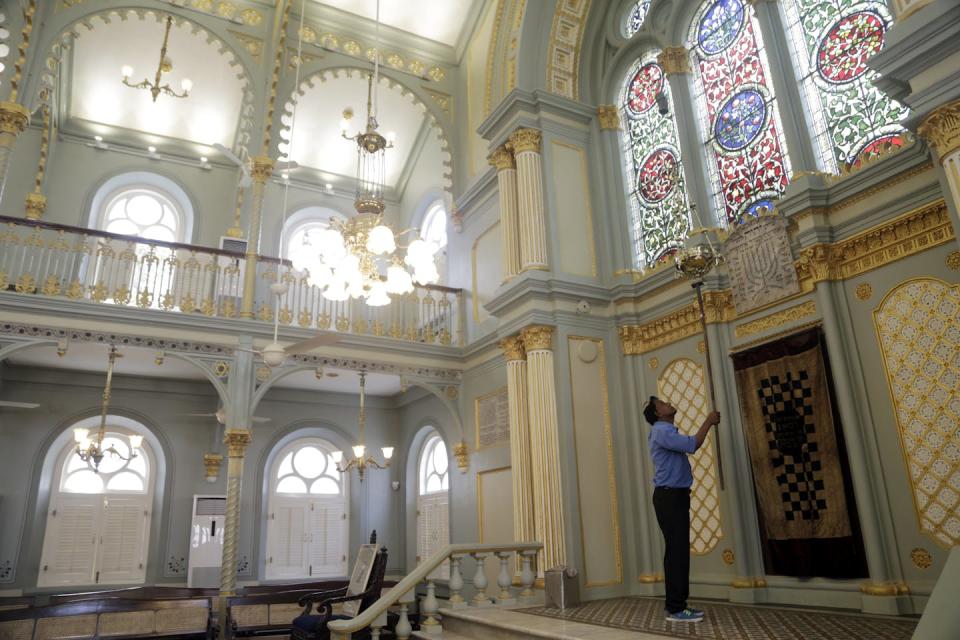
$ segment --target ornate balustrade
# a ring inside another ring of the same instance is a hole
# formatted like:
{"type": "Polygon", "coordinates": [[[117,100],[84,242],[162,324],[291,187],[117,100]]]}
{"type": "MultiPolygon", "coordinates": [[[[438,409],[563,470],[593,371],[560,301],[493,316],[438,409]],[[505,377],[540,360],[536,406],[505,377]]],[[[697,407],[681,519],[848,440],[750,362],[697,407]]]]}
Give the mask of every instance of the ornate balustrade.
{"type": "Polygon", "coordinates": [[[519,601],[534,602],[533,586],[536,576],[532,565],[543,546],[541,542],[501,544],[455,544],[447,546],[424,561],[373,604],[356,617],[348,620],[335,620],[328,624],[332,637],[345,640],[353,633],[370,627],[373,638],[380,637],[380,630],[385,625],[387,609],[399,604],[400,618],[395,631],[396,637],[402,640],[411,637],[412,629],[408,615],[408,604],[412,602],[417,586],[424,582],[426,594],[420,602],[421,629],[429,633],[442,630],[439,618],[440,606],[435,594],[434,572],[440,565],[449,560],[450,573],[447,585],[449,606],[453,608],[472,606],[482,607],[513,604],[519,601]],[[476,563],[472,583],[474,594],[469,603],[461,593],[465,583],[461,569],[463,560],[471,556],[476,563]],[[484,568],[485,558],[494,554],[499,560],[496,595],[488,594],[488,582],[484,568]],[[514,593],[513,575],[516,564],[514,556],[519,559],[522,568],[519,575],[520,593],[514,593]]]}
{"type": "Polygon", "coordinates": [[[317,287],[308,284],[306,274],[295,271],[289,261],[257,255],[255,291],[243,291],[247,257],[241,253],[179,243],[158,241],[59,224],[0,216],[0,290],[35,296],[56,297],[98,304],[124,305],[155,311],[238,319],[245,294],[253,297],[256,319],[271,323],[277,313],[281,324],[447,345],[464,344],[463,290],[434,285],[418,287],[383,307],[370,307],[361,300],[331,301],[324,298],[317,287]],[[275,297],[269,285],[278,281],[288,284],[286,292],[275,297]]]}

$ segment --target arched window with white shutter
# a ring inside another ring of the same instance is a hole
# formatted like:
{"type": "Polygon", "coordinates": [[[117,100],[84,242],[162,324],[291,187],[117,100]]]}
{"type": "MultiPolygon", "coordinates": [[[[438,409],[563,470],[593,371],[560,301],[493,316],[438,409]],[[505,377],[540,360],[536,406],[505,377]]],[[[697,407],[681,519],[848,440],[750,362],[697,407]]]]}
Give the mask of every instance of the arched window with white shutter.
{"type": "MultiPolygon", "coordinates": [[[[446,446],[439,434],[434,431],[425,438],[421,447],[418,461],[417,510],[417,558],[419,564],[450,543],[449,524],[449,460],[446,446]]],[[[446,579],[448,575],[448,567],[446,562],[431,575],[436,579],[446,579]]]]}
{"type": "MultiPolygon", "coordinates": [[[[129,437],[135,434],[128,429],[109,425],[109,417],[101,450],[107,450],[112,446],[120,455],[106,454],[97,468],[92,460],[81,461],[72,438],[57,457],[47,517],[38,583],[39,587],[98,585],[142,584],[145,580],[156,462],[154,450],[144,441],[136,451],[131,450],[129,437]]],[[[87,420],[74,426],[88,427],[87,420]]]]}
{"type": "Polygon", "coordinates": [[[348,476],[338,473],[332,454],[338,448],[322,438],[301,438],[283,447],[274,458],[269,474],[269,504],[267,518],[267,546],[266,579],[339,577],[347,574],[348,538],[348,476]]]}

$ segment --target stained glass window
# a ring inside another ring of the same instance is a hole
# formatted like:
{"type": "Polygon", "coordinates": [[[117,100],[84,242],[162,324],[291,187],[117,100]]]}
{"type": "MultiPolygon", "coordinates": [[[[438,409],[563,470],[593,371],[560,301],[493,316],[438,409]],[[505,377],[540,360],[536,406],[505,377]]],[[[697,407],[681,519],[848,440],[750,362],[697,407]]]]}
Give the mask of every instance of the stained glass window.
{"type": "Polygon", "coordinates": [[[629,12],[626,16],[624,27],[625,34],[628,39],[639,31],[643,24],[650,7],[651,0],[638,0],[631,8],[629,12]]]}
{"type": "Polygon", "coordinates": [[[746,215],[754,215],[760,206],[771,206],[771,200],[779,197],[788,184],[789,165],[759,30],[751,8],[741,0],[709,0],[700,7],[691,26],[690,40],[696,63],[697,84],[702,108],[700,112],[717,210],[724,212],[727,221],[736,222],[746,215]]]}
{"type": "Polygon", "coordinates": [[[656,62],[657,52],[652,51],[639,59],[630,69],[619,99],[619,107],[624,130],[621,137],[629,204],[631,212],[636,261],[641,267],[650,265],[681,246],[689,226],[683,174],[673,106],[668,82],[662,67],[656,62]],[[667,112],[663,114],[656,100],[659,93],[666,100],[667,112]]]}
{"type": "Polygon", "coordinates": [[[878,75],[867,67],[867,60],[883,48],[887,30],[893,24],[884,0],[786,0],[783,4],[787,28],[793,47],[793,57],[798,65],[807,101],[813,114],[815,133],[825,168],[835,172],[840,167],[858,164],[864,158],[883,150],[888,145],[899,147],[905,143],[902,121],[908,114],[908,109],[887,97],[871,83],[878,75]]]}

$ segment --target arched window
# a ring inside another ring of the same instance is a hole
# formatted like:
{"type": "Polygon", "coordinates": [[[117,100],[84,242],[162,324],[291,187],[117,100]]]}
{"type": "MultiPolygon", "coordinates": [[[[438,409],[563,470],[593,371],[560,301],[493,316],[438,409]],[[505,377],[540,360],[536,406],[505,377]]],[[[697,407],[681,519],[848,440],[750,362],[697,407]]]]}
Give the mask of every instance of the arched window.
{"type": "Polygon", "coordinates": [[[183,234],[182,214],[174,200],[158,190],[147,187],[133,187],[118,191],[108,198],[102,212],[99,228],[112,233],[140,237],[144,239],[168,242],[182,242],[183,234]]]}
{"type": "Polygon", "coordinates": [[[639,59],[631,68],[625,80],[619,101],[619,107],[624,128],[621,138],[636,263],[641,267],[649,265],[681,246],[689,226],[680,150],[677,138],[677,130],[669,86],[662,68],[656,61],[657,51],[651,51],[639,59]],[[657,101],[659,95],[661,102],[666,99],[667,113],[663,113],[657,101]]]}
{"type": "Polygon", "coordinates": [[[427,241],[435,243],[442,249],[447,245],[447,217],[445,209],[442,202],[436,201],[426,212],[420,232],[421,238],[427,241]]]}
{"type": "MultiPolygon", "coordinates": [[[[421,448],[418,462],[417,541],[417,562],[425,560],[449,543],[449,461],[446,446],[438,433],[434,432],[427,436],[421,448]]],[[[431,575],[435,578],[446,579],[449,567],[444,563],[431,575]]]]}
{"type": "MultiPolygon", "coordinates": [[[[135,584],[144,583],[154,479],[153,468],[153,450],[143,442],[132,458],[129,443],[131,433],[118,427],[108,427],[102,446],[105,451],[112,445],[122,457],[106,454],[97,469],[92,461],[82,461],[75,451],[76,444],[71,440],[57,456],[44,540],[38,586],[90,585],[97,584],[135,584]]],[[[85,421],[74,426],[86,426],[85,421]]]]}
{"type": "Polygon", "coordinates": [[[344,217],[335,210],[319,206],[308,206],[297,211],[289,216],[284,226],[281,241],[281,255],[293,262],[295,268],[301,269],[317,260],[318,252],[315,244],[321,231],[330,228],[330,220],[336,218],[343,221],[344,217]]]}
{"type": "Polygon", "coordinates": [[[798,67],[807,103],[811,106],[816,138],[824,167],[833,172],[844,166],[851,166],[891,145],[902,146],[905,142],[902,122],[910,110],[885,96],[873,83],[878,74],[867,67],[867,60],[883,48],[887,30],[893,21],[883,0],[785,0],[782,4],[793,52],[793,58],[798,67]]]}
{"type": "Polygon", "coordinates": [[[627,38],[630,38],[640,30],[644,22],[650,7],[651,0],[638,0],[626,14],[624,22],[624,32],[627,38]]]}
{"type": "Polygon", "coordinates": [[[729,222],[736,222],[746,215],[755,215],[759,207],[768,206],[783,193],[788,183],[789,165],[765,55],[752,7],[743,0],[707,0],[699,9],[691,26],[689,47],[694,53],[701,120],[717,211],[729,222]]]}
{"type": "Polygon", "coordinates": [[[338,449],[328,441],[318,438],[302,438],[286,446],[278,452],[269,472],[269,487],[266,578],[271,579],[313,577],[334,577],[346,575],[346,563],[348,538],[347,489],[346,477],[338,472],[331,453],[338,449]]]}

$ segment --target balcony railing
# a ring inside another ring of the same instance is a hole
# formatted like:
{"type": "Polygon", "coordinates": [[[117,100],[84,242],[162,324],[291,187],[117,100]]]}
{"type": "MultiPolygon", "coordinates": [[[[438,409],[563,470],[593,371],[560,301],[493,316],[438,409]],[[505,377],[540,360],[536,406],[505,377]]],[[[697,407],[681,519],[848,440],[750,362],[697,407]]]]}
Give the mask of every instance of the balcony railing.
{"type": "Polygon", "coordinates": [[[273,322],[276,313],[280,324],[364,335],[383,336],[417,342],[445,345],[463,344],[465,336],[462,290],[437,285],[417,286],[412,293],[397,297],[385,307],[369,307],[363,300],[329,301],[284,259],[255,255],[256,280],[252,291],[244,291],[244,277],[248,262],[246,254],[192,245],[158,241],[59,224],[0,216],[0,291],[81,301],[96,304],[112,304],[166,312],[224,318],[248,317],[265,322],[273,322]],[[278,280],[289,285],[285,293],[276,297],[268,286],[278,280]]]}

